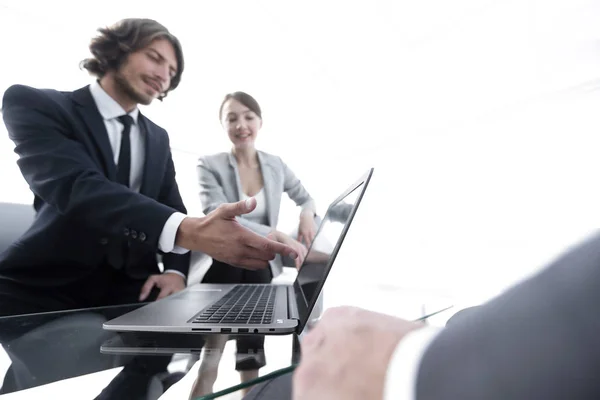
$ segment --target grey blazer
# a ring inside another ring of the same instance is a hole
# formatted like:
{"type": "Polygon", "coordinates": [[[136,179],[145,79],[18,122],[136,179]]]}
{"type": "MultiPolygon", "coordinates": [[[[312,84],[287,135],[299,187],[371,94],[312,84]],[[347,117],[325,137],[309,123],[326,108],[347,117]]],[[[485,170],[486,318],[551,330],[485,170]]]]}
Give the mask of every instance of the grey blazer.
{"type": "MultiPolygon", "coordinates": [[[[316,209],[314,201],[299,180],[285,163],[277,156],[258,151],[258,157],[263,177],[268,219],[269,225],[259,224],[241,217],[237,220],[244,226],[260,235],[265,236],[277,227],[282,194],[285,192],[297,205],[316,214],[316,209]]],[[[220,153],[199,158],[197,168],[200,190],[200,196],[203,212],[207,214],[216,209],[220,204],[236,202],[242,200],[242,190],[236,158],[230,153],[220,153]]],[[[283,262],[278,256],[271,264],[273,276],[280,275],[283,262]]]]}

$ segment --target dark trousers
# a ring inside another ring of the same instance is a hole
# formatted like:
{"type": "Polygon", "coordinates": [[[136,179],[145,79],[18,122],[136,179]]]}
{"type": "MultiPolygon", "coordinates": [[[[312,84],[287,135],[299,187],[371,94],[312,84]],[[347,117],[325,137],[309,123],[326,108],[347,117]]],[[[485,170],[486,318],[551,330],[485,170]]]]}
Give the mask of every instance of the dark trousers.
{"type": "MultiPolygon", "coordinates": [[[[134,279],[121,270],[117,270],[104,263],[82,279],[57,287],[33,287],[5,279],[0,279],[0,316],[27,314],[74,309],[137,303],[140,291],[146,279],[134,279]]],[[[132,359],[102,393],[98,398],[115,399],[144,399],[148,384],[154,375],[165,372],[171,358],[170,356],[140,356],[132,359]]],[[[0,332],[0,342],[5,346],[31,330],[40,327],[33,325],[22,325],[24,326],[0,332]]],[[[29,346],[20,346],[27,354],[18,354],[11,350],[10,355],[14,362],[22,363],[26,360],[36,361],[29,356],[36,351],[41,359],[48,355],[45,348],[33,349],[34,342],[29,346]]],[[[8,370],[0,393],[7,393],[25,388],[16,384],[14,371],[8,370]]],[[[52,378],[41,376],[33,386],[52,381],[52,378]]],[[[78,360],[78,354],[72,354],[73,362],[85,363],[85,360],[78,360]]],[[[148,301],[154,300],[159,292],[154,289],[148,301]]],[[[98,322],[98,331],[102,331],[102,324],[98,322]]],[[[97,356],[102,357],[99,347],[97,356]]],[[[69,352],[66,345],[64,351],[69,352]]]]}
{"type": "MultiPolygon", "coordinates": [[[[205,275],[202,281],[204,283],[235,284],[259,284],[270,283],[272,279],[272,275],[269,268],[254,271],[236,267],[213,259],[213,263],[205,275]]],[[[266,359],[264,351],[264,336],[260,335],[251,335],[245,336],[236,336],[236,370],[240,371],[258,369],[266,365],[266,359]]]]}

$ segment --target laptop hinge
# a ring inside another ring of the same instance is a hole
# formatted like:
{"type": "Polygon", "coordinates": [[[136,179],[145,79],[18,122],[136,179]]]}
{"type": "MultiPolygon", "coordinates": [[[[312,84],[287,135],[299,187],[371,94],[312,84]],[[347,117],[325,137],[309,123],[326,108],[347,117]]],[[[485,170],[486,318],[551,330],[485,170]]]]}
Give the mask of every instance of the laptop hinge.
{"type": "Polygon", "coordinates": [[[295,296],[294,295],[294,288],[293,286],[289,286],[287,287],[288,299],[288,318],[291,319],[295,320],[299,320],[299,315],[295,296]]]}

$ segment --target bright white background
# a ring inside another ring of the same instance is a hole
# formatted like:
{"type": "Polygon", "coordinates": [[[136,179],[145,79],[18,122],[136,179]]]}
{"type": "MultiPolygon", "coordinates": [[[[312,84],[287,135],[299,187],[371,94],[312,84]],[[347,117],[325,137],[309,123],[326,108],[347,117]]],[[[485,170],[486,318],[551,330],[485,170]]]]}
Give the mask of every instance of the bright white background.
{"type": "MultiPolygon", "coordinates": [[[[598,227],[600,156],[600,2],[581,0],[533,0],[315,1],[294,2],[269,0],[243,1],[116,1],[90,2],[0,0],[0,94],[14,82],[71,91],[91,81],[77,66],[88,55],[87,46],[96,29],[127,16],[157,18],[181,39],[187,63],[181,86],[166,99],[141,110],[170,132],[180,187],[190,213],[199,214],[195,166],[196,156],[230,149],[217,117],[220,101],[227,92],[243,89],[256,97],[264,110],[264,125],[258,144],[261,149],[280,155],[299,176],[318,203],[321,213],[331,200],[369,166],[375,167],[374,178],[334,269],[344,279],[392,286],[422,293],[435,293],[476,301],[486,299],[533,272],[564,249],[598,227]]],[[[18,170],[3,124],[0,128],[0,201],[30,202],[32,197],[18,170]]],[[[292,230],[298,213],[289,201],[283,205],[280,229],[292,230]]]]}

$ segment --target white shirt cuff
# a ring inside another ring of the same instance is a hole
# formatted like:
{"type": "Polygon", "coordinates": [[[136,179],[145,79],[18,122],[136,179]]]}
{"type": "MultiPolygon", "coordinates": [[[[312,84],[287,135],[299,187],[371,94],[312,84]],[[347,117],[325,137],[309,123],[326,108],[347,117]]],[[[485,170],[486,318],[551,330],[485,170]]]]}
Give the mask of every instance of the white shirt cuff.
{"type": "Polygon", "coordinates": [[[426,349],[436,336],[441,332],[442,328],[425,327],[420,329],[412,331],[401,340],[395,349],[387,369],[384,391],[384,400],[416,400],[416,388],[417,378],[421,360],[426,349]]]}
{"type": "Polygon", "coordinates": [[[186,279],[187,281],[187,277],[181,272],[173,269],[169,269],[167,270],[166,270],[162,273],[175,273],[183,277],[185,281],[186,279]]]}
{"type": "Polygon", "coordinates": [[[174,212],[169,218],[166,222],[164,226],[160,236],[158,245],[160,250],[166,253],[172,252],[178,254],[184,254],[190,250],[175,245],[175,240],[177,231],[182,221],[186,218],[185,214],[178,212],[174,212]]]}

